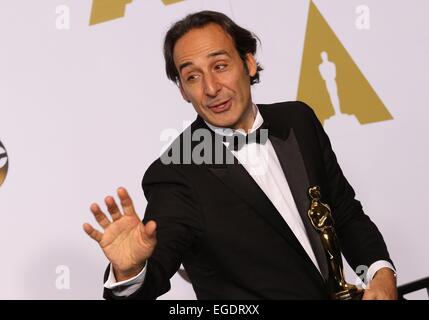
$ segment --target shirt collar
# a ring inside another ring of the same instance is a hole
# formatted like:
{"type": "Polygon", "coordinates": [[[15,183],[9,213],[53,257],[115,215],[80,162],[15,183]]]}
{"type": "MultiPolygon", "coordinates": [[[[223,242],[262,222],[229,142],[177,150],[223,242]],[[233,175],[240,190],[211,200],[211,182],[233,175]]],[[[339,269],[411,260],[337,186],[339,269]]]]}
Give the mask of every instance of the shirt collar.
{"type": "MultiPolygon", "coordinates": [[[[231,136],[236,133],[243,134],[241,135],[246,135],[246,134],[243,129],[233,130],[235,129],[230,128],[218,127],[211,124],[204,120],[204,121],[208,127],[216,133],[223,136],[231,136]]],[[[254,123],[253,123],[252,127],[247,134],[251,133],[255,131],[262,125],[264,120],[263,120],[262,116],[259,111],[258,107],[257,107],[254,103],[252,107],[255,115],[254,123]]]]}

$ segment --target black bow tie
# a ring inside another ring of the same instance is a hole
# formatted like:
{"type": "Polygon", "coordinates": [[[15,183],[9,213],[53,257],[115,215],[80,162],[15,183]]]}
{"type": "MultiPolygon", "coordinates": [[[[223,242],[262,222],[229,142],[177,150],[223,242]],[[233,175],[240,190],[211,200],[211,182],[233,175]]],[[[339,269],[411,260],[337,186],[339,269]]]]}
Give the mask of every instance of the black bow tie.
{"type": "Polygon", "coordinates": [[[229,149],[236,151],[240,150],[245,144],[256,143],[261,144],[265,144],[268,139],[269,129],[269,123],[264,122],[258,129],[251,133],[244,135],[239,133],[235,133],[231,136],[225,136],[223,141],[229,142],[229,149]]]}

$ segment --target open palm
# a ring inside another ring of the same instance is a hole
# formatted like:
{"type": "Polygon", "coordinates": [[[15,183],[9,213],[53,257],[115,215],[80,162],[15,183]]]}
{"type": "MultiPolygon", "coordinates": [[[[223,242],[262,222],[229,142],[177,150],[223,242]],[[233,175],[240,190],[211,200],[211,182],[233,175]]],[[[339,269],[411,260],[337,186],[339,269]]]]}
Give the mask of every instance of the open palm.
{"type": "Polygon", "coordinates": [[[104,233],[97,230],[87,223],[83,225],[85,232],[93,239],[98,242],[108,260],[112,263],[114,270],[125,277],[137,274],[143,267],[147,259],[151,256],[156,245],[156,223],[151,221],[144,225],[135,211],[132,201],[127,192],[124,188],[119,188],[118,193],[123,211],[123,215],[120,211],[113,197],[106,197],[105,202],[112,219],[111,222],[96,203],[92,204],[90,209],[100,226],[104,229],[104,233]]]}

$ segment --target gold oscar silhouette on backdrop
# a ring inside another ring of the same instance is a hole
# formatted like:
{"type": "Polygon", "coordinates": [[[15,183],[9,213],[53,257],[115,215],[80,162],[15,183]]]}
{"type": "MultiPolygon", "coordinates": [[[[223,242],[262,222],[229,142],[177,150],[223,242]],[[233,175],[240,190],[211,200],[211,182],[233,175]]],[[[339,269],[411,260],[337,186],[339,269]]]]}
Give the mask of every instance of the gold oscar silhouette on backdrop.
{"type": "Polygon", "coordinates": [[[324,124],[327,119],[333,117],[334,119],[351,117],[362,125],[377,122],[385,121],[393,119],[392,115],[350,54],[315,4],[314,1],[310,1],[301,67],[297,99],[305,102],[312,106],[320,121],[324,124]]]}
{"type": "Polygon", "coordinates": [[[320,202],[321,197],[320,188],[321,187],[316,186],[309,188],[309,194],[311,201],[311,206],[308,212],[308,216],[313,226],[319,234],[326,256],[328,263],[329,277],[328,284],[331,294],[331,298],[338,300],[359,300],[363,297],[364,290],[354,285],[346,283],[344,278],[342,260],[339,242],[334,229],[334,222],[331,213],[330,207],[326,204],[320,202]]]}

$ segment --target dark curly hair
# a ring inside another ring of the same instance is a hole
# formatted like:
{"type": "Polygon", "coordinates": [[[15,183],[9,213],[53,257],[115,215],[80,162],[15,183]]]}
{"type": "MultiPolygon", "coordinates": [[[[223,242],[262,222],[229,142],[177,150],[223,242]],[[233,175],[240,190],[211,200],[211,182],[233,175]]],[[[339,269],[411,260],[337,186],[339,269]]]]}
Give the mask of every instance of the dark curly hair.
{"type": "MultiPolygon", "coordinates": [[[[246,55],[250,53],[254,55],[256,54],[257,46],[259,39],[255,34],[239,26],[227,16],[223,13],[212,11],[201,11],[189,15],[173,24],[166,34],[164,42],[164,53],[166,73],[168,78],[177,84],[180,78],[178,71],[174,63],[173,54],[176,42],[183,36],[192,29],[197,28],[201,28],[211,23],[217,24],[223,28],[226,33],[230,35],[234,42],[236,48],[244,64],[246,70],[248,71],[246,60],[246,55]]],[[[258,62],[256,75],[250,78],[250,84],[252,85],[259,82],[260,73],[263,69],[258,62]]]]}

